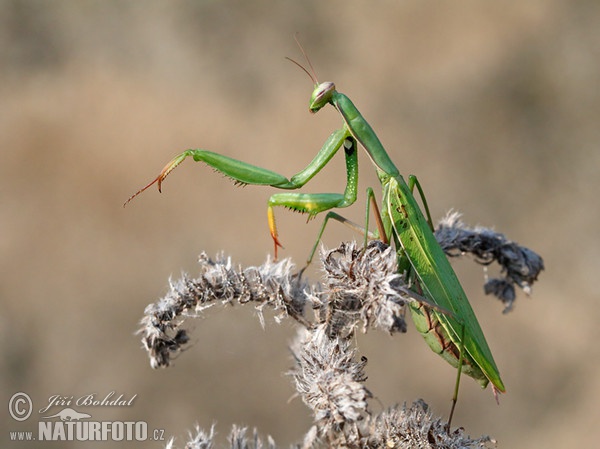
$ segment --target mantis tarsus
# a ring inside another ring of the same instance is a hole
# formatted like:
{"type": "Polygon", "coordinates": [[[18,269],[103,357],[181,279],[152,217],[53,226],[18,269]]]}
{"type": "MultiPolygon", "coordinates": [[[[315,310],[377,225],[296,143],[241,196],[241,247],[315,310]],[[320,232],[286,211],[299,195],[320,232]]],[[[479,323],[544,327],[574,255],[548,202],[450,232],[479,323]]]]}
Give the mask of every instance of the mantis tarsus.
{"type": "MultiPolygon", "coordinates": [[[[157,182],[159,191],[165,178],[187,157],[203,162],[241,184],[266,185],[288,190],[300,189],[327,164],[339,149],[343,147],[346,161],[347,182],[344,194],[334,193],[309,194],[301,193],[278,193],[271,196],[268,202],[268,221],[276,255],[280,245],[273,210],[277,206],[283,206],[313,216],[321,212],[349,206],[356,201],[358,177],[357,143],[364,147],[377,172],[382,188],[382,209],[374,208],[380,224],[380,239],[395,245],[400,271],[405,272],[415,291],[440,308],[429,307],[425,304],[410,306],[413,320],[429,346],[453,366],[459,369],[449,424],[456,404],[459,377],[461,372],[475,379],[484,387],[491,381],[494,392],[504,392],[505,388],[483,333],[462,287],[446,256],[433,235],[430,220],[425,218],[413,194],[415,185],[423,198],[422,190],[415,178],[411,176],[407,184],[371,127],[347,96],[337,91],[333,82],[319,83],[314,75],[296,61],[291,60],[310,76],[315,85],[308,110],[313,114],[330,103],[343,117],[343,127],[332,133],[321,149],[307,167],[289,179],[275,172],[255,166],[204,149],[190,149],[177,156],[167,164],[155,179],[128,199],[126,203],[157,182]]],[[[369,189],[370,203],[375,204],[373,191],[369,189]]],[[[312,65],[302,50],[313,73],[312,65]]]]}

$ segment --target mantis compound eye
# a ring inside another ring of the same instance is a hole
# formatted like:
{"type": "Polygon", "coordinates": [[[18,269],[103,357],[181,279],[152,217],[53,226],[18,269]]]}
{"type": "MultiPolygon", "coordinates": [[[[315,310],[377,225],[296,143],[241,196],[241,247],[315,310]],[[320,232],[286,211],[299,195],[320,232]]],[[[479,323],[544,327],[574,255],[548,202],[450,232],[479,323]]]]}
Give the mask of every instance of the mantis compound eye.
{"type": "Polygon", "coordinates": [[[310,113],[315,113],[331,101],[332,95],[336,88],[334,82],[324,82],[316,86],[311,97],[311,101],[309,107],[310,113]]]}

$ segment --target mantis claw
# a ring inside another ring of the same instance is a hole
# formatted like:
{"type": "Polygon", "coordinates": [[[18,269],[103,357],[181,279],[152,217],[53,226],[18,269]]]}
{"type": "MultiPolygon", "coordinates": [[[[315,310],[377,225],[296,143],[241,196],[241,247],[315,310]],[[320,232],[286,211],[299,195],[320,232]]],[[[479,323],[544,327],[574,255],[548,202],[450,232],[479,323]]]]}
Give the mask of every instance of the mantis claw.
{"type": "Polygon", "coordinates": [[[268,220],[270,232],[272,238],[274,243],[274,259],[277,260],[278,254],[278,247],[284,248],[283,247],[278,238],[278,236],[273,208],[270,205],[268,208],[268,220]]]}
{"type": "Polygon", "coordinates": [[[157,187],[158,185],[158,189],[162,194],[162,183],[167,176],[189,155],[187,151],[177,156],[168,163],[164,167],[159,175],[156,180],[158,182],[157,187]]]}
{"type": "MultiPolygon", "coordinates": [[[[132,195],[124,202],[123,207],[126,207],[128,203],[132,201],[133,199],[146,190],[154,184],[160,179],[161,175],[158,175],[160,176],[156,178],[148,184],[142,188],[132,195]]],[[[159,183],[159,192],[160,190],[160,181],[159,183]]]]}
{"type": "Polygon", "coordinates": [[[148,184],[139,190],[127,199],[123,206],[124,207],[136,197],[143,192],[156,183],[158,188],[159,192],[162,193],[162,183],[167,176],[188,156],[188,152],[184,152],[173,159],[168,163],[165,166],[157,177],[148,184]]]}
{"type": "Polygon", "coordinates": [[[279,241],[276,235],[274,235],[271,233],[274,243],[274,260],[277,261],[278,257],[278,247],[282,248],[283,249],[284,248],[280,242],[279,241]]]}
{"type": "Polygon", "coordinates": [[[492,383],[492,391],[497,404],[498,405],[500,405],[499,400],[499,393],[501,393],[500,389],[499,391],[492,383]]]}

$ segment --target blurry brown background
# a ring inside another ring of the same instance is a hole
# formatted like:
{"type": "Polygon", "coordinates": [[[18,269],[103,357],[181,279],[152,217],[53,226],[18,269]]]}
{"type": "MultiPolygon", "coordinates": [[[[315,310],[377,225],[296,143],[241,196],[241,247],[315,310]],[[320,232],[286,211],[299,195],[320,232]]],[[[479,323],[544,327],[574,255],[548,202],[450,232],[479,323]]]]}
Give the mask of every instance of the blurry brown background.
{"type": "MultiPolygon", "coordinates": [[[[595,1],[465,2],[403,1],[362,2],[162,1],[0,1],[0,307],[2,417],[10,395],[20,390],[31,394],[37,410],[26,424],[2,418],[2,447],[25,447],[8,441],[8,430],[36,430],[39,410],[52,395],[116,394],[138,395],[132,408],[79,409],[99,420],[143,420],[181,441],[196,423],[207,429],[215,421],[222,442],[233,423],[255,426],[284,446],[300,439],[312,420],[299,398],[287,403],[294,391],[285,371],[292,365],[287,346],[295,331],[292,323],[276,324],[270,318],[264,332],[250,307],[214,308],[192,322],[194,345],[167,370],[153,371],[135,333],[145,306],[166,292],[169,276],[196,272],[195,259],[202,249],[213,255],[222,249],[242,264],[260,264],[272,250],[266,222],[266,201],[273,189],[256,187],[237,188],[207,167],[187,161],[166,182],[162,196],[152,189],[123,210],[121,203],[183,149],[200,146],[291,175],[306,165],[341,119],[331,107],[312,117],[307,109],[312,84],[285,56],[301,58],[292,36],[298,31],[321,80],[331,80],[354,101],[373,126],[402,172],[419,175],[436,218],[452,208],[462,211],[466,222],[491,226],[544,255],[547,267],[531,298],[519,297],[515,312],[503,317],[500,304],[482,295],[482,269],[464,261],[457,266],[509,390],[497,407],[490,393],[465,377],[455,421],[473,435],[490,434],[504,447],[580,447],[593,444],[600,397],[597,288],[591,283],[598,270],[598,180],[600,129],[600,3],[595,1]]],[[[455,371],[431,353],[411,326],[407,335],[394,337],[373,333],[358,338],[360,351],[369,358],[368,385],[375,395],[373,409],[423,397],[439,415],[447,416],[455,371]]],[[[284,255],[303,261],[321,223],[280,209],[278,215],[284,255]]],[[[339,157],[304,191],[343,191],[343,158],[339,157]]],[[[362,221],[365,188],[377,183],[368,159],[361,154],[361,195],[356,206],[343,213],[362,221]]],[[[329,247],[357,236],[333,224],[324,239],[329,247]]],[[[91,443],[67,443],[60,447],[100,447],[91,443]]],[[[129,443],[135,447],[163,447],[155,442],[129,443]]],[[[123,443],[104,443],[101,447],[123,447],[123,443]]]]}

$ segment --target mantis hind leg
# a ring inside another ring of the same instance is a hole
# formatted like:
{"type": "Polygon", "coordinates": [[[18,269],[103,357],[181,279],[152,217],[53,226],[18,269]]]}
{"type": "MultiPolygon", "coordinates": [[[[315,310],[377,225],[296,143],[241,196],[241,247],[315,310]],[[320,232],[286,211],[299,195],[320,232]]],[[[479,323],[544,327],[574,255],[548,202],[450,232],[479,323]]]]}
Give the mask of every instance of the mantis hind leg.
{"type": "Polygon", "coordinates": [[[465,327],[466,326],[462,325],[461,338],[461,343],[459,349],[459,357],[454,391],[452,399],[452,403],[447,425],[448,433],[450,430],[453,416],[458,399],[459,388],[461,379],[462,369],[464,362],[464,353],[465,327]]]}

